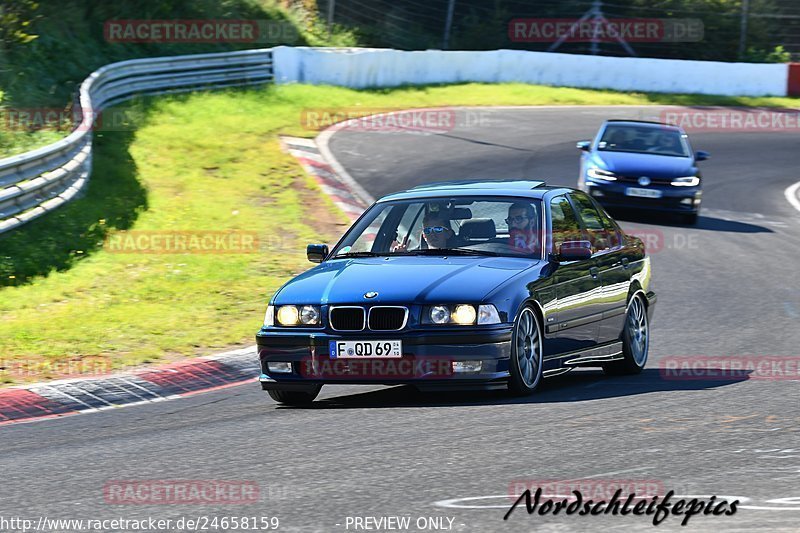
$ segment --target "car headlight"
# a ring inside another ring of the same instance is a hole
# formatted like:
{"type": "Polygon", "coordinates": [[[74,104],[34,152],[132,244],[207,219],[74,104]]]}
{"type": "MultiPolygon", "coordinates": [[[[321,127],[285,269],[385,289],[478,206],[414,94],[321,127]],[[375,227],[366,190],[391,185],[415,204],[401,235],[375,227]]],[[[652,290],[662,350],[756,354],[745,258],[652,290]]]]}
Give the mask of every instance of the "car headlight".
{"type": "Polygon", "coordinates": [[[617,178],[615,174],[612,172],[595,167],[590,167],[587,171],[587,175],[589,178],[606,181],[616,181],[617,178]]]}
{"type": "Polygon", "coordinates": [[[697,176],[687,176],[685,177],[679,177],[672,180],[671,183],[672,186],[682,186],[691,187],[696,186],[700,184],[700,178],[697,176]]]}
{"type": "Polygon", "coordinates": [[[264,321],[264,326],[270,327],[274,326],[275,309],[273,305],[268,305],[265,316],[264,321]]]}
{"type": "MultiPolygon", "coordinates": [[[[290,305],[284,305],[279,307],[274,311],[274,315],[277,320],[278,325],[285,326],[312,325],[319,325],[321,315],[319,306],[309,305],[300,306],[290,305]]],[[[268,317],[270,311],[268,307],[268,317]]],[[[265,324],[268,325],[265,319],[265,324]]]]}
{"type": "Polygon", "coordinates": [[[300,310],[300,322],[305,325],[316,325],[320,323],[320,311],[318,307],[310,305],[305,305],[300,310]]]}
{"type": "Polygon", "coordinates": [[[286,326],[297,326],[300,322],[299,312],[297,307],[293,305],[285,305],[277,308],[276,317],[279,325],[286,326]]]}
{"type": "Polygon", "coordinates": [[[440,306],[433,306],[430,311],[430,318],[433,323],[440,324],[444,324],[449,323],[451,315],[450,311],[448,307],[439,305],[440,306]]]}
{"type": "Polygon", "coordinates": [[[491,304],[479,305],[478,316],[477,324],[496,324],[500,323],[500,318],[497,310],[494,305],[491,304]]]}
{"type": "Polygon", "coordinates": [[[457,324],[462,325],[474,324],[477,316],[476,308],[472,305],[464,304],[455,305],[455,310],[451,317],[452,321],[457,324]]]}
{"type": "Polygon", "coordinates": [[[429,323],[448,325],[473,325],[496,324],[500,323],[500,318],[495,305],[487,304],[477,306],[472,304],[456,304],[452,305],[435,305],[430,307],[428,313],[429,323]]]}

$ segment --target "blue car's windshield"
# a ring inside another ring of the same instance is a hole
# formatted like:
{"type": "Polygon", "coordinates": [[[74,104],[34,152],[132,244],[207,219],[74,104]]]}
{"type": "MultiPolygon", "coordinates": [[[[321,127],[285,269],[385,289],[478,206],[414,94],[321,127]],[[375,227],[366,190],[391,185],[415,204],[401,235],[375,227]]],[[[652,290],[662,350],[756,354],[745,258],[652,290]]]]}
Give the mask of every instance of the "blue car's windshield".
{"type": "Polygon", "coordinates": [[[607,126],[596,148],[601,151],[641,153],[679,157],[689,157],[690,152],[686,136],[678,130],[666,127],[619,125],[612,124],[607,126]]]}
{"type": "Polygon", "coordinates": [[[471,196],[445,199],[408,200],[384,202],[374,205],[345,236],[333,252],[332,258],[400,255],[443,255],[528,257],[538,259],[542,257],[542,213],[539,200],[526,198],[471,196]]]}

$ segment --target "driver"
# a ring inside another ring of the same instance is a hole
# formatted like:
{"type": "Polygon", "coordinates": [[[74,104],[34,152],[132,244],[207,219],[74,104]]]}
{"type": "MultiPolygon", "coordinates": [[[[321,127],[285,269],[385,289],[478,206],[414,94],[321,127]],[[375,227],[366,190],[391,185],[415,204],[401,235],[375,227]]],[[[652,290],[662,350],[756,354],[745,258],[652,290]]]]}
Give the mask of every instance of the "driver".
{"type": "Polygon", "coordinates": [[[677,154],[682,153],[681,147],[677,137],[672,134],[664,134],[660,136],[658,149],[660,152],[664,152],[672,154],[677,154]]]}
{"type": "MultiPolygon", "coordinates": [[[[421,236],[427,246],[428,249],[438,249],[455,248],[464,245],[462,241],[455,233],[451,225],[450,220],[439,214],[434,212],[425,213],[422,223],[423,227],[421,236]]],[[[406,240],[402,243],[393,242],[391,248],[392,252],[406,252],[408,244],[406,240]]]]}

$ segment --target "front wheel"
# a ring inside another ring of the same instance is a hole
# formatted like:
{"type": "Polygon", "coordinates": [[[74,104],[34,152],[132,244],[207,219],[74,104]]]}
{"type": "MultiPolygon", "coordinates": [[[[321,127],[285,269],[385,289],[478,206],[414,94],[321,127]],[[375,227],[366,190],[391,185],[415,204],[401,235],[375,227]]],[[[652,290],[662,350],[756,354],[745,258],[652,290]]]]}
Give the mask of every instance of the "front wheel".
{"type": "Polygon", "coordinates": [[[313,402],[321,390],[321,385],[311,392],[292,391],[270,390],[267,392],[273,400],[284,405],[297,406],[307,405],[313,402]]]}
{"type": "Polygon", "coordinates": [[[695,212],[696,213],[686,214],[682,215],[682,221],[687,225],[696,225],[698,221],[699,215],[699,213],[695,212]]]}
{"type": "Polygon", "coordinates": [[[540,325],[533,310],[529,307],[525,307],[521,312],[515,324],[512,336],[512,345],[510,365],[510,378],[508,384],[508,388],[511,394],[518,396],[531,395],[539,385],[542,379],[542,338],[540,325]]]}
{"type": "Polygon", "coordinates": [[[622,334],[623,346],[623,359],[603,366],[604,373],[612,375],[628,375],[641,373],[647,361],[649,346],[649,324],[646,308],[641,294],[636,294],[631,300],[628,306],[624,329],[622,334]]]}

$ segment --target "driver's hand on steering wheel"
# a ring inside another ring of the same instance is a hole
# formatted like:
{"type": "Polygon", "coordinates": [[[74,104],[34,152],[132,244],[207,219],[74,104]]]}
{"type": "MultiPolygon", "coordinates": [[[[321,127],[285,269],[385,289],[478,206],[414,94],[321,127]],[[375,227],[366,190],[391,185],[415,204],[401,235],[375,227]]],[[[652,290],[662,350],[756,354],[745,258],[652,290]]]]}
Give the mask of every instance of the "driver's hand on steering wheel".
{"type": "Polygon", "coordinates": [[[397,252],[407,252],[408,246],[408,235],[403,239],[403,243],[399,243],[395,240],[391,243],[390,248],[390,252],[394,253],[397,252]]]}

